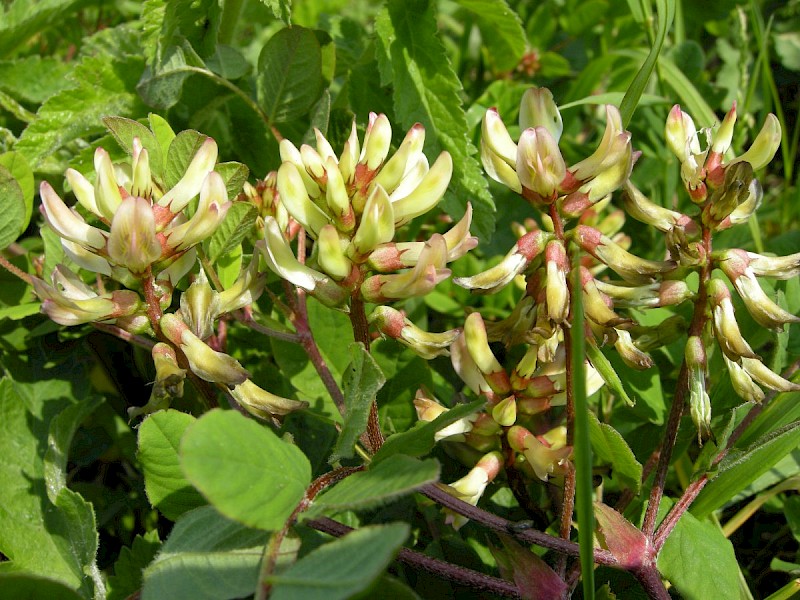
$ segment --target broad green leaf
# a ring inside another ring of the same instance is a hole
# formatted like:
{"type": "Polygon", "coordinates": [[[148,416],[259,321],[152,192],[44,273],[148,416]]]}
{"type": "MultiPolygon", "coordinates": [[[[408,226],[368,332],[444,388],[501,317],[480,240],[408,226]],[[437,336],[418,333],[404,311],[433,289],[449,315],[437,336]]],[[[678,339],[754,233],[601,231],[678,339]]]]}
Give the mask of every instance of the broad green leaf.
{"type": "Polygon", "coordinates": [[[263,48],[258,61],[257,90],[259,104],[273,123],[290,121],[308,112],[322,93],[323,81],[321,73],[322,61],[320,44],[313,30],[296,26],[278,31],[263,48]]]}
{"type": "Polygon", "coordinates": [[[440,468],[437,460],[431,459],[422,461],[408,456],[398,454],[370,466],[368,470],[353,474],[328,491],[316,498],[311,511],[306,514],[310,518],[322,512],[329,514],[351,510],[362,510],[385,504],[400,496],[408,494],[427,484],[435,482],[439,479],[440,468]]]}
{"type": "Polygon", "coordinates": [[[415,423],[417,418],[413,403],[416,392],[422,387],[426,389],[434,389],[430,366],[428,362],[392,339],[380,339],[372,343],[371,352],[385,376],[387,381],[378,394],[379,413],[386,429],[397,432],[405,431],[415,423]]]}
{"type": "Polygon", "coordinates": [[[208,242],[208,248],[207,255],[212,264],[241,244],[247,235],[254,227],[258,211],[251,204],[244,202],[236,202],[229,209],[223,221],[208,242]]]}
{"type": "Polygon", "coordinates": [[[52,57],[44,57],[38,56],[18,57],[12,60],[0,61],[0,89],[18,100],[35,104],[40,104],[69,85],[67,77],[73,65],[52,57]]]}
{"type": "Polygon", "coordinates": [[[2,210],[0,214],[0,249],[4,249],[16,240],[22,232],[24,228],[26,209],[23,192],[18,182],[7,168],[0,163],[0,206],[2,210]]]}
{"type": "Polygon", "coordinates": [[[697,518],[702,518],[724,505],[741,490],[747,486],[762,474],[771,468],[800,444],[800,421],[796,421],[761,438],[744,450],[735,449],[720,463],[719,474],[704,487],[690,510],[697,518]]]}
{"type": "Polygon", "coordinates": [[[142,422],[138,430],[138,450],[137,457],[141,464],[145,482],[145,490],[150,503],[169,519],[174,521],[184,513],[206,503],[204,498],[194,489],[183,474],[180,461],[179,451],[181,439],[186,431],[196,420],[193,416],[171,409],[153,413],[142,422]]]}
{"type": "Polygon", "coordinates": [[[143,535],[136,535],[130,547],[123,547],[120,551],[119,557],[114,564],[114,575],[108,578],[108,593],[107,600],[125,600],[132,594],[141,589],[143,580],[143,571],[153,560],[161,546],[157,530],[152,530],[143,535]]]}
{"type": "Polygon", "coordinates": [[[273,585],[272,600],[342,600],[350,598],[367,589],[389,564],[409,534],[409,526],[400,522],[388,525],[364,527],[350,533],[313,551],[283,572],[269,577],[268,581],[273,585]]]}
{"type": "Polygon", "coordinates": [[[505,0],[457,0],[458,4],[473,13],[477,17],[476,22],[481,32],[481,38],[487,49],[488,58],[495,66],[498,71],[505,71],[512,70],[517,64],[525,51],[526,43],[525,33],[518,15],[509,7],[505,0]]]}
{"type": "Polygon", "coordinates": [[[256,587],[259,567],[268,536],[266,532],[248,528],[219,514],[211,507],[201,507],[185,514],[179,519],[155,560],[144,570],[142,600],[224,600],[249,596],[256,587]]]}
{"type": "Polygon", "coordinates": [[[240,244],[222,255],[215,264],[215,269],[220,282],[224,289],[229,289],[235,282],[241,272],[242,264],[243,260],[242,245],[240,244]]]}
{"type": "Polygon", "coordinates": [[[263,426],[233,411],[212,410],[191,426],[184,435],[181,445],[181,462],[185,475],[222,514],[251,527],[270,530],[280,529],[303,496],[311,480],[310,464],[300,449],[282,440],[263,426]]]}
{"type": "Polygon", "coordinates": [[[59,25],[67,16],[81,8],[86,4],[86,0],[42,0],[34,3],[20,1],[3,4],[3,18],[0,22],[0,56],[6,55],[35,35],[40,34],[50,27],[59,25]]]}
{"type": "Polygon", "coordinates": [[[739,568],[732,544],[715,524],[698,520],[693,514],[687,513],[682,516],[666,541],[658,556],[657,565],[660,572],[686,600],[707,600],[711,598],[723,598],[733,600],[740,598],[739,585],[739,568]]]}
{"type": "Polygon", "coordinates": [[[24,215],[19,233],[21,234],[28,226],[30,222],[33,210],[34,188],[34,175],[29,165],[22,154],[15,152],[7,152],[0,155],[0,166],[5,167],[15,180],[19,186],[22,193],[24,208],[24,215]]]}
{"type": "Polygon", "coordinates": [[[568,11],[565,21],[565,28],[568,33],[574,36],[578,36],[602,22],[609,12],[609,6],[607,0],[585,0],[577,10],[568,11]]]}
{"type": "Polygon", "coordinates": [[[386,381],[384,376],[375,360],[361,343],[350,344],[350,354],[352,361],[345,373],[343,379],[343,389],[346,411],[342,430],[330,459],[331,464],[344,458],[351,458],[354,454],[354,447],[359,437],[366,429],[371,406],[376,399],[377,393],[386,381]]]}
{"type": "Polygon", "coordinates": [[[161,147],[154,133],[146,126],[134,120],[121,117],[108,116],[103,118],[103,122],[119,144],[129,156],[133,156],[133,139],[138,138],[143,148],[147,150],[149,164],[152,175],[160,181],[163,180],[164,161],[161,147]]]}
{"type": "Polygon", "coordinates": [[[84,596],[59,581],[22,571],[14,572],[4,572],[0,566],[0,589],[6,598],[17,600],[40,600],[45,598],[49,600],[84,600],[84,596]]]}
{"type": "Polygon", "coordinates": [[[226,191],[229,199],[235,199],[238,194],[242,191],[243,184],[246,182],[249,175],[249,169],[244,164],[237,162],[226,162],[224,163],[219,163],[215,166],[214,170],[221,175],[226,185],[226,191]]]}
{"type": "Polygon", "coordinates": [[[290,25],[291,17],[292,0],[261,0],[261,2],[271,10],[275,18],[281,20],[285,25],[290,25]]]}
{"type": "Polygon", "coordinates": [[[373,458],[373,463],[388,459],[391,455],[400,454],[417,457],[425,455],[432,450],[435,444],[434,436],[436,432],[462,418],[470,416],[482,408],[485,403],[482,399],[468,404],[460,404],[450,409],[432,421],[428,422],[421,422],[408,431],[394,435],[388,438],[385,443],[373,458]]]}
{"type": "Polygon", "coordinates": [[[164,179],[166,188],[169,189],[173,187],[178,183],[185,173],[194,156],[208,137],[205,135],[193,130],[185,130],[177,134],[172,140],[170,144],[166,159],[164,179]]]}
{"type": "Polygon", "coordinates": [[[193,74],[212,74],[206,68],[205,64],[186,39],[182,40],[180,45],[169,46],[164,52],[161,62],[156,66],[149,65],[145,70],[135,89],[149,105],[162,109],[167,109],[177,104],[180,99],[185,81],[193,74]]]}
{"type": "Polygon", "coordinates": [[[94,38],[97,48],[96,54],[83,56],[75,66],[68,78],[70,87],[49,98],[37,111],[36,119],[24,130],[15,149],[23,155],[31,166],[36,170],[44,159],[73,140],[103,132],[102,117],[108,115],[131,115],[140,114],[146,110],[135,91],[136,83],[144,66],[142,57],[136,53],[136,33],[124,24],[98,33],[94,38]]]}
{"type": "Polygon", "coordinates": [[[632,391],[629,395],[635,400],[635,404],[627,409],[657,425],[663,424],[667,409],[667,399],[662,388],[660,374],[656,368],[641,370],[632,369],[624,363],[616,352],[611,352],[607,357],[614,371],[619,374],[624,372],[623,387],[632,391]]]}
{"type": "Polygon", "coordinates": [[[602,461],[611,465],[613,477],[617,478],[620,483],[629,488],[638,496],[641,486],[642,465],[636,459],[632,451],[621,434],[608,424],[600,423],[595,414],[589,411],[589,433],[593,450],[602,461]]]}
{"type": "Polygon", "coordinates": [[[800,392],[779,393],[753,421],[736,444],[740,449],[750,445],[757,439],[781,427],[800,419],[800,392]]]}
{"type": "Polygon", "coordinates": [[[209,69],[216,74],[228,80],[234,80],[244,76],[250,71],[250,65],[238,49],[227,45],[221,44],[216,47],[215,54],[206,60],[206,64],[209,69]]]}
{"type": "Polygon", "coordinates": [[[38,313],[41,306],[41,302],[31,302],[13,306],[0,308],[0,319],[5,319],[18,320],[38,313]]]}
{"type": "Polygon", "coordinates": [[[451,66],[443,45],[437,36],[436,18],[432,3],[427,0],[389,0],[376,20],[377,52],[381,81],[385,85],[392,83],[396,118],[403,127],[410,127],[418,121],[424,125],[427,133],[426,148],[433,161],[440,151],[449,151],[453,160],[453,175],[450,185],[452,196],[445,196],[441,207],[455,219],[463,215],[467,201],[472,202],[474,210],[472,231],[483,240],[488,239],[494,230],[494,203],[480,165],[475,156],[477,151],[467,135],[466,118],[460,94],[462,86],[451,66]]]}
{"type": "Polygon", "coordinates": [[[81,403],[95,404],[97,399],[87,394],[86,373],[80,364],[70,361],[49,368],[46,375],[43,369],[44,357],[31,350],[25,360],[28,364],[13,359],[7,354],[3,356],[3,368],[13,372],[20,381],[13,381],[7,376],[0,381],[0,421],[3,425],[0,441],[0,453],[4,458],[0,466],[0,516],[0,551],[9,560],[3,564],[2,570],[22,571],[58,581],[87,597],[91,595],[94,587],[90,573],[97,574],[94,562],[97,546],[93,507],[76,493],[63,487],[64,473],[54,473],[54,466],[60,463],[70,444],[69,434],[88,409],[77,408],[81,403]],[[47,458],[45,453],[49,443],[55,444],[47,458]],[[69,408],[64,417],[57,417],[69,408]]]}
{"type": "Polygon", "coordinates": [[[154,113],[150,113],[148,116],[148,121],[150,125],[150,128],[157,140],[161,151],[161,156],[167,156],[170,145],[176,136],[176,135],[167,121],[162,117],[154,113]]]}

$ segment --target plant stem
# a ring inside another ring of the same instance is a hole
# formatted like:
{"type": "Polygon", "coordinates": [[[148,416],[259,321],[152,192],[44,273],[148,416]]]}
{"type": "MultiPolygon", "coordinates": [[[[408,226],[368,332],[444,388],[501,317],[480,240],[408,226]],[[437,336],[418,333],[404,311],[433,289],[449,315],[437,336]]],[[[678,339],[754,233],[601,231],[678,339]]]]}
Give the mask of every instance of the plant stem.
{"type": "Polygon", "coordinates": [[[96,329],[114,336],[120,339],[147,350],[151,350],[154,346],[156,342],[148,338],[135,334],[129,332],[115,325],[104,323],[98,323],[97,322],[90,324],[96,329]]]}
{"type": "Polygon", "coordinates": [[[251,329],[265,336],[292,343],[301,343],[301,337],[294,333],[280,331],[270,328],[259,323],[253,318],[252,313],[249,314],[242,310],[239,310],[232,313],[234,319],[251,329]]]}
{"type": "MultiPolygon", "coordinates": [[[[521,598],[520,593],[513,583],[437,559],[402,547],[397,557],[397,561],[417,569],[426,571],[454,583],[470,587],[473,591],[491,593],[505,597],[514,598],[521,598]]],[[[309,521],[305,523],[314,529],[336,537],[341,537],[354,530],[343,524],[328,518],[322,518],[309,521]]]]}
{"type": "Polygon", "coordinates": [[[655,564],[651,564],[642,567],[632,572],[644,589],[648,596],[654,600],[670,600],[670,596],[663,583],[655,564]]]}
{"type": "Polygon", "coordinates": [[[4,256],[0,255],[0,265],[12,274],[28,284],[28,285],[32,285],[33,277],[29,274],[23,271],[8,261],[4,256]]]}

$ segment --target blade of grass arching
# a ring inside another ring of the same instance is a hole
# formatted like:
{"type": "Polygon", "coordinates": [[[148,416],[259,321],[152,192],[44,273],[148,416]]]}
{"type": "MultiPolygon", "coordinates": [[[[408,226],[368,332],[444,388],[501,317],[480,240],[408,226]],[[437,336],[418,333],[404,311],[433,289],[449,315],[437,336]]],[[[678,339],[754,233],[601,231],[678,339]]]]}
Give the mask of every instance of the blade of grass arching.
{"type": "Polygon", "coordinates": [[[584,600],[594,600],[594,526],[592,472],[592,453],[589,429],[588,402],[586,391],[585,344],[584,314],[583,310],[579,263],[579,253],[576,252],[572,270],[571,301],[570,358],[573,399],[575,412],[574,425],[574,450],[576,474],[576,508],[578,524],[581,568],[584,600]]]}
{"type": "Polygon", "coordinates": [[[640,98],[657,63],[667,33],[673,21],[675,12],[675,0],[656,0],[658,28],[653,46],[639,71],[634,78],[625,95],[620,106],[620,110],[624,128],[629,124],[640,98]]]}

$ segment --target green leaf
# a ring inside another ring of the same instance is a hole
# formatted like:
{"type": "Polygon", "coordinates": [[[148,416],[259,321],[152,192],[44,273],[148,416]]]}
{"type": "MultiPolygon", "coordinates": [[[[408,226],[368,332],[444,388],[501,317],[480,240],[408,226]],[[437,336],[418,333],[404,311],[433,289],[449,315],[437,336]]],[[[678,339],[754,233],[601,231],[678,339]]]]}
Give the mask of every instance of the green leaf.
{"type": "Polygon", "coordinates": [[[85,0],[42,0],[38,2],[18,2],[4,3],[3,10],[3,18],[0,22],[0,56],[7,55],[30,38],[53,26],[59,25],[71,13],[75,12],[85,4],[85,0]]]}
{"type": "Polygon", "coordinates": [[[83,596],[67,586],[62,582],[25,572],[0,572],[0,587],[5,597],[17,600],[40,600],[44,598],[48,600],[83,600],[83,596]]]}
{"type": "Polygon", "coordinates": [[[108,584],[110,589],[106,600],[124,600],[134,593],[141,589],[143,580],[143,571],[153,560],[161,546],[157,530],[152,530],[143,535],[137,535],[134,539],[131,546],[122,548],[118,558],[114,565],[114,575],[109,577],[108,584]]]}
{"type": "Polygon", "coordinates": [[[317,37],[313,31],[303,27],[296,26],[279,30],[267,43],[262,50],[258,62],[257,90],[258,102],[273,123],[279,123],[293,120],[309,111],[321,94],[323,85],[321,48],[317,37]]]}
{"type": "Polygon", "coordinates": [[[625,389],[619,376],[614,368],[599,348],[593,342],[586,345],[586,353],[592,365],[597,371],[603,380],[613,393],[625,401],[628,406],[634,406],[635,402],[630,397],[625,389]]]}
{"type": "Polygon", "coordinates": [[[705,486],[690,509],[697,518],[702,518],[724,505],[741,490],[780,461],[786,455],[800,445],[800,422],[794,422],[761,438],[744,450],[734,448],[720,464],[719,474],[705,486]]]}
{"type": "Polygon", "coordinates": [[[367,589],[389,564],[411,531],[406,524],[396,523],[388,525],[363,527],[313,551],[280,574],[271,576],[267,580],[274,585],[271,600],[346,600],[367,589]]]}
{"type": "Polygon", "coordinates": [[[706,600],[710,598],[724,598],[733,600],[741,597],[739,590],[739,568],[732,544],[715,524],[698,520],[692,513],[686,513],[681,518],[668,538],[658,556],[657,565],[660,573],[670,581],[685,600],[706,600]]]}
{"type": "Polygon", "coordinates": [[[565,28],[568,33],[574,36],[578,36],[602,22],[604,18],[608,15],[609,9],[607,0],[587,0],[582,2],[578,10],[569,11],[566,16],[565,28]]]}
{"type": "Polygon", "coordinates": [[[157,140],[161,151],[161,156],[166,156],[168,153],[170,145],[176,136],[176,135],[166,120],[157,114],[151,112],[148,117],[150,128],[157,140]]]}
{"type": "Polygon", "coordinates": [[[242,190],[243,185],[247,180],[249,173],[248,167],[241,163],[237,162],[227,162],[223,163],[219,163],[215,166],[214,170],[221,175],[226,185],[226,191],[229,199],[234,199],[242,190]]]}
{"type": "Polygon", "coordinates": [[[193,130],[185,130],[177,134],[170,143],[166,159],[165,169],[164,182],[167,189],[174,187],[184,175],[191,161],[197,152],[208,137],[205,135],[193,130]]]}
{"type": "Polygon", "coordinates": [[[48,99],[37,111],[36,118],[23,132],[15,149],[25,156],[29,164],[36,169],[44,159],[71,141],[103,132],[101,117],[108,115],[130,115],[141,114],[145,109],[135,91],[135,86],[144,65],[141,55],[136,52],[135,42],[137,35],[131,28],[123,25],[103,31],[96,35],[98,45],[97,54],[83,56],[75,66],[68,78],[71,86],[48,99]]]}
{"type": "Polygon", "coordinates": [[[183,474],[180,461],[179,450],[181,440],[185,432],[196,420],[193,416],[171,409],[154,413],[146,418],[138,428],[138,450],[137,457],[141,464],[145,482],[145,490],[150,503],[169,519],[174,521],[184,513],[206,503],[204,498],[193,488],[183,474]]]}
{"type": "Polygon", "coordinates": [[[0,249],[4,249],[16,240],[24,229],[26,207],[23,192],[17,181],[8,169],[0,164],[0,206],[2,210],[0,220],[0,249]]]}
{"type": "Polygon", "coordinates": [[[155,560],[144,571],[142,600],[224,600],[250,596],[257,585],[259,566],[268,536],[266,532],[247,528],[237,522],[226,519],[210,507],[201,507],[185,514],[179,519],[155,560]]]}
{"type": "Polygon", "coordinates": [[[408,456],[396,454],[378,463],[373,463],[368,470],[353,474],[328,491],[317,497],[311,510],[305,514],[309,519],[323,512],[331,514],[348,510],[362,510],[385,504],[400,496],[409,494],[427,484],[435,482],[439,479],[440,469],[438,461],[431,459],[422,461],[408,456]]]}
{"type": "Polygon", "coordinates": [[[223,221],[208,242],[208,248],[207,255],[212,264],[241,244],[255,224],[258,212],[251,204],[243,202],[236,202],[229,209],[223,221]]]}
{"type": "Polygon", "coordinates": [[[31,302],[13,306],[0,308],[0,319],[18,320],[38,313],[41,306],[41,302],[31,302]]]}
{"type": "Polygon", "coordinates": [[[157,68],[147,67],[137,85],[136,90],[149,105],[162,109],[167,109],[177,104],[180,99],[185,81],[193,74],[203,74],[207,70],[204,63],[188,42],[184,40],[180,46],[171,46],[167,49],[163,61],[157,68]]]}
{"type": "Polygon", "coordinates": [[[602,461],[611,465],[612,469],[612,475],[618,479],[621,484],[630,489],[638,496],[641,486],[642,466],[636,459],[632,451],[621,434],[608,424],[600,423],[595,414],[589,411],[589,433],[593,450],[602,461]]]}
{"type": "Polygon", "coordinates": [[[241,272],[243,258],[242,245],[240,244],[228,251],[219,258],[215,264],[215,269],[220,282],[224,289],[229,289],[235,282],[241,272]]]}
{"type": "Polygon", "coordinates": [[[488,57],[498,71],[507,71],[515,68],[526,49],[526,38],[519,16],[510,8],[505,0],[456,0],[458,4],[476,15],[476,22],[481,32],[481,37],[487,49],[488,57]]]}
{"type": "Polygon", "coordinates": [[[163,180],[164,161],[161,146],[154,133],[146,126],[136,121],[122,117],[109,116],[103,118],[103,122],[116,140],[129,156],[133,156],[133,138],[138,138],[143,148],[147,150],[149,164],[151,172],[159,181],[163,180]]]}
{"type": "Polygon", "coordinates": [[[38,56],[18,57],[13,60],[0,61],[0,89],[18,100],[38,105],[70,85],[67,77],[73,65],[52,57],[44,57],[38,56]]]}
{"type": "Polygon", "coordinates": [[[434,156],[443,151],[449,151],[453,160],[453,176],[450,186],[453,197],[445,196],[442,208],[455,219],[464,214],[467,200],[473,203],[473,233],[483,239],[489,238],[494,229],[494,203],[480,165],[475,157],[477,150],[467,136],[468,128],[461,98],[462,85],[452,68],[444,48],[437,35],[437,25],[433,6],[429,0],[390,0],[376,20],[377,52],[382,84],[393,84],[393,94],[396,117],[404,127],[410,127],[418,121],[424,125],[427,133],[426,150],[434,156]]]}
{"type": "Polygon", "coordinates": [[[385,460],[394,454],[401,454],[418,457],[429,453],[435,445],[435,433],[458,420],[473,414],[482,408],[485,404],[485,400],[477,400],[468,404],[460,404],[450,409],[432,421],[417,423],[411,430],[390,436],[373,458],[373,463],[385,460]]]}
{"type": "Polygon", "coordinates": [[[207,67],[214,73],[228,80],[234,80],[242,77],[250,71],[250,65],[246,59],[239,50],[231,46],[221,44],[216,47],[215,54],[206,60],[207,67]]]}
{"type": "Polygon", "coordinates": [[[23,155],[17,152],[7,152],[0,155],[0,166],[5,167],[16,181],[21,190],[24,207],[24,215],[19,233],[21,234],[28,226],[30,222],[33,210],[34,188],[34,175],[28,163],[25,159],[23,155]]]}
{"type": "Polygon", "coordinates": [[[192,425],[184,435],[181,445],[181,462],[186,476],[221,513],[246,525],[262,529],[275,530],[281,528],[303,496],[311,480],[310,464],[300,449],[283,441],[268,429],[236,412],[212,410],[192,425]]]}
{"type": "Polygon", "coordinates": [[[292,0],[261,0],[261,2],[271,10],[274,17],[280,20],[286,25],[290,25],[291,15],[291,10],[292,0]]]}
{"type": "Polygon", "coordinates": [[[344,374],[343,383],[343,389],[346,411],[342,430],[330,459],[331,464],[343,458],[351,458],[354,454],[354,447],[360,435],[366,430],[368,418],[371,406],[375,402],[377,394],[386,381],[384,376],[375,360],[361,343],[350,344],[350,354],[353,360],[344,374]]]}

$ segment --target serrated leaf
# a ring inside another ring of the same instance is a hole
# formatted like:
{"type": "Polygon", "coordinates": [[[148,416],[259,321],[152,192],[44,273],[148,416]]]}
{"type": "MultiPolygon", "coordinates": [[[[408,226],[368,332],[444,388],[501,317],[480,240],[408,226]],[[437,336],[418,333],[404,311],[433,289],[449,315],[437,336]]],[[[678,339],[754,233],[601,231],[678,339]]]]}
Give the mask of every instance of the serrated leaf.
{"type": "Polygon", "coordinates": [[[140,425],[138,431],[138,450],[137,457],[141,464],[145,482],[145,490],[150,503],[169,519],[175,521],[184,513],[206,503],[205,499],[194,489],[184,475],[181,467],[179,453],[180,442],[185,432],[196,420],[193,416],[171,409],[150,414],[140,425]]]}
{"type": "Polygon", "coordinates": [[[306,113],[318,99],[323,87],[321,49],[317,37],[312,30],[302,27],[296,26],[278,31],[263,48],[258,61],[257,90],[258,102],[273,123],[279,123],[292,120],[306,113]]]}
{"type": "Polygon", "coordinates": [[[232,205],[221,224],[209,241],[207,255],[210,261],[214,263],[241,243],[254,226],[258,214],[256,209],[248,203],[238,202],[232,205]]]}
{"type": "Polygon", "coordinates": [[[18,57],[13,60],[0,61],[0,89],[19,101],[41,104],[51,96],[59,92],[70,85],[66,77],[73,66],[53,57],[29,56],[27,57],[18,57]]]}
{"type": "Polygon", "coordinates": [[[129,156],[133,156],[133,139],[138,138],[143,148],[147,150],[149,164],[151,172],[159,181],[163,180],[164,161],[161,147],[154,133],[146,126],[136,121],[122,117],[109,116],[103,118],[103,122],[116,140],[129,156]]]}
{"type": "Polygon", "coordinates": [[[343,389],[346,412],[344,416],[344,424],[329,462],[333,463],[344,458],[352,458],[356,441],[366,429],[371,406],[375,402],[377,394],[386,381],[376,361],[361,343],[350,344],[349,350],[352,360],[343,377],[343,389]]]}
{"type": "Polygon", "coordinates": [[[739,568],[732,544],[715,524],[698,520],[693,514],[687,513],[682,516],[666,541],[658,556],[657,565],[660,573],[670,581],[685,600],[706,600],[710,598],[724,598],[733,600],[741,597],[739,591],[739,568]]]}
{"type": "Polygon", "coordinates": [[[165,49],[161,61],[155,66],[149,66],[143,71],[142,76],[135,89],[149,105],[162,109],[167,109],[177,104],[181,96],[186,79],[192,75],[207,70],[204,62],[194,50],[188,40],[181,40],[179,45],[173,45],[165,49]]]}
{"type": "Polygon", "coordinates": [[[142,600],[224,600],[251,595],[257,584],[259,565],[268,536],[267,532],[250,529],[217,513],[212,507],[202,507],[185,514],[179,519],[155,560],[144,571],[142,600]]]}
{"type": "Polygon", "coordinates": [[[185,173],[192,159],[208,137],[205,135],[193,130],[184,130],[177,134],[173,139],[170,144],[166,159],[164,180],[166,188],[169,189],[175,186],[185,173]]]}
{"type": "Polygon", "coordinates": [[[800,445],[800,422],[794,422],[761,438],[744,450],[733,449],[720,464],[717,476],[708,483],[698,496],[690,510],[695,517],[702,518],[724,505],[740,491],[776,464],[785,456],[800,445]]]}
{"type": "Polygon", "coordinates": [[[434,434],[444,428],[458,420],[473,414],[482,408],[485,404],[485,400],[477,400],[471,403],[457,405],[430,422],[420,422],[408,431],[390,436],[373,458],[373,463],[388,459],[391,455],[400,454],[417,457],[425,455],[432,450],[435,444],[434,434]]]}
{"type": "Polygon", "coordinates": [[[23,155],[17,152],[7,152],[0,155],[0,166],[5,167],[16,181],[21,189],[24,208],[24,214],[19,233],[21,234],[28,226],[30,222],[33,209],[34,187],[34,175],[28,163],[25,159],[23,155]]]}
{"type": "Polygon", "coordinates": [[[211,410],[192,425],[184,435],[181,445],[181,462],[185,475],[222,514],[251,527],[270,530],[280,529],[303,496],[311,480],[310,464],[300,449],[283,441],[263,426],[233,411],[211,410]]]}
{"type": "Polygon", "coordinates": [[[398,497],[411,493],[425,485],[437,481],[440,473],[439,463],[434,458],[422,461],[405,455],[398,454],[371,466],[368,470],[353,474],[328,491],[317,497],[311,510],[305,514],[310,518],[323,512],[331,514],[348,510],[363,510],[385,504],[398,497]]]}
{"type": "Polygon", "coordinates": [[[608,424],[600,423],[595,414],[589,411],[589,433],[593,450],[602,461],[611,465],[613,476],[618,479],[621,484],[629,488],[638,496],[641,486],[642,466],[636,459],[632,451],[621,434],[608,424]]]}
{"type": "Polygon", "coordinates": [[[110,576],[108,581],[109,589],[107,600],[124,600],[142,587],[143,571],[152,561],[161,546],[157,530],[152,530],[143,535],[136,535],[130,547],[123,547],[114,565],[114,575],[110,576]]]}
{"type": "Polygon", "coordinates": [[[30,165],[36,170],[44,159],[73,140],[103,132],[101,117],[108,115],[131,115],[140,114],[146,110],[135,91],[136,83],[144,67],[143,58],[137,54],[130,54],[131,45],[138,37],[129,26],[122,25],[100,32],[103,50],[94,55],[82,57],[68,77],[71,86],[48,99],[37,111],[36,118],[23,132],[15,149],[24,155],[30,165]],[[64,118],[65,113],[69,115],[69,119],[64,118]]]}
{"type": "Polygon", "coordinates": [[[0,164],[0,249],[4,249],[16,240],[24,229],[26,208],[22,189],[19,184],[9,170],[0,164]]]}
{"type": "Polygon", "coordinates": [[[455,219],[464,214],[467,201],[473,204],[473,233],[483,240],[488,239],[494,230],[494,203],[480,165],[476,158],[477,150],[467,136],[468,128],[460,94],[462,86],[437,35],[436,19],[433,7],[429,0],[390,0],[376,20],[377,52],[382,84],[392,84],[396,118],[403,127],[410,127],[418,121],[426,127],[426,149],[434,156],[445,149],[451,154],[453,161],[453,177],[450,184],[450,192],[443,201],[442,208],[455,219]]]}
{"type": "Polygon", "coordinates": [[[508,71],[516,67],[526,48],[526,37],[519,17],[508,5],[505,0],[456,0],[458,4],[476,15],[476,22],[481,32],[481,38],[487,49],[488,58],[498,71],[508,71]]]}
{"type": "Polygon", "coordinates": [[[388,525],[363,527],[321,547],[316,549],[280,574],[266,578],[273,586],[271,600],[346,600],[367,589],[376,578],[383,572],[410,533],[408,525],[400,523],[388,525]]]}
{"type": "Polygon", "coordinates": [[[214,170],[222,176],[226,186],[226,191],[229,199],[235,198],[242,190],[243,185],[247,180],[249,173],[248,167],[241,163],[237,162],[227,162],[223,163],[219,163],[215,166],[214,170]]]}

